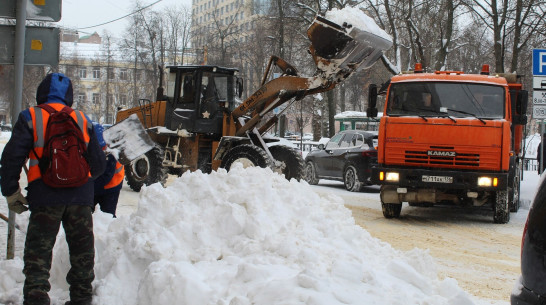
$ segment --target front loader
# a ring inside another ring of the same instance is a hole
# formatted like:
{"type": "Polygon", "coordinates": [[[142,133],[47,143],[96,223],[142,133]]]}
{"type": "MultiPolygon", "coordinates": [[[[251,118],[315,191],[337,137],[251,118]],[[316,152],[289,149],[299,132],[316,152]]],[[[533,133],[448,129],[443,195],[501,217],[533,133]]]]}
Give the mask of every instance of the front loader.
{"type": "Polygon", "coordinates": [[[281,58],[272,55],[262,80],[261,87],[248,98],[242,102],[243,80],[236,76],[237,69],[214,66],[169,66],[165,92],[160,84],[155,102],[140,99],[140,106],[117,112],[116,121],[120,121],[133,114],[137,115],[156,144],[155,148],[131,163],[126,169],[127,182],[133,190],[138,191],[144,185],[164,181],[169,173],[179,175],[188,170],[207,172],[221,168],[229,170],[233,163],[239,162],[246,166],[269,167],[289,178],[302,179],[304,174],[304,163],[299,151],[280,145],[268,146],[268,142],[276,141],[263,136],[277,121],[282,112],[264,122],[264,116],[280,105],[300,100],[308,95],[328,91],[357,71],[371,66],[382,56],[382,52],[390,47],[391,41],[376,33],[364,31],[345,23],[341,26],[320,16],[316,18],[307,31],[311,44],[309,50],[318,68],[312,77],[300,76],[294,67],[281,58]],[[280,68],[282,74],[276,78],[268,81],[273,66],[280,68]]]}

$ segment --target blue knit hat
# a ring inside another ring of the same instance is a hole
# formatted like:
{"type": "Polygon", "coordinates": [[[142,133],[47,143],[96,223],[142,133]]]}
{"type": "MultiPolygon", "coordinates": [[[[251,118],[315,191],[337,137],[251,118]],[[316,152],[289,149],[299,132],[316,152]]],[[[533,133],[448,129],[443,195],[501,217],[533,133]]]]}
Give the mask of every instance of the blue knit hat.
{"type": "Polygon", "coordinates": [[[103,133],[104,129],[102,125],[97,122],[92,122],[93,127],[99,143],[100,147],[102,148],[106,146],[106,143],[103,137],[103,133]]]}
{"type": "Polygon", "coordinates": [[[72,106],[73,102],[73,89],[71,80],[62,73],[51,73],[46,76],[42,81],[38,87],[36,95],[37,104],[39,105],[43,103],[52,102],[59,102],[63,103],[68,106],[72,106]]]}

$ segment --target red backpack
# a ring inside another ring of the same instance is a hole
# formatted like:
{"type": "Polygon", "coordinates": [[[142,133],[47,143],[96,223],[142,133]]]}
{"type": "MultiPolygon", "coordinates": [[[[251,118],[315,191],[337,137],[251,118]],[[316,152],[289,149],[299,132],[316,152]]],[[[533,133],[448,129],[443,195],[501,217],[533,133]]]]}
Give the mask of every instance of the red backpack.
{"type": "MultiPolygon", "coordinates": [[[[42,157],[38,159],[43,182],[49,186],[58,188],[69,187],[78,187],[88,182],[90,169],[87,156],[87,148],[82,131],[74,120],[70,114],[75,110],[66,106],[59,112],[49,105],[42,104],[37,106],[47,111],[50,115],[47,123],[44,140],[44,147],[42,157]]],[[[37,156],[36,152],[33,153],[37,156]]]]}

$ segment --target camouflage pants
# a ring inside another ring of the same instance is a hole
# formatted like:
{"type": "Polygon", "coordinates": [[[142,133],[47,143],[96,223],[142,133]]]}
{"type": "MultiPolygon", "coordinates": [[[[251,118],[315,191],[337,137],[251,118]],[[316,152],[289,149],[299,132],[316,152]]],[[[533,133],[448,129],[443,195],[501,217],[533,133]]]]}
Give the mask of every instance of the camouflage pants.
{"type": "Polygon", "coordinates": [[[69,250],[71,267],[67,275],[66,279],[70,287],[70,299],[74,302],[78,301],[91,300],[92,294],[92,282],[94,278],[94,243],[92,213],[91,206],[70,205],[72,206],[58,206],[36,207],[31,210],[24,251],[24,273],[26,277],[23,290],[24,300],[24,305],[41,304],[50,304],[48,293],[50,289],[49,276],[52,259],[52,251],[61,222],[63,225],[69,250]]]}

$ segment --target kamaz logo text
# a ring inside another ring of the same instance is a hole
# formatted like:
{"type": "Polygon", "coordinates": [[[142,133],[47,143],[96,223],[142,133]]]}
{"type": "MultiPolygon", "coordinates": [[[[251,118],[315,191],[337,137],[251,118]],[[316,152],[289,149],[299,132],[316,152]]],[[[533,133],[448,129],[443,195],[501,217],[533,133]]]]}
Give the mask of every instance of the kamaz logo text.
{"type": "Polygon", "coordinates": [[[456,153],[452,151],[432,151],[430,150],[426,153],[428,153],[428,156],[439,156],[452,157],[456,157],[456,153]]]}

